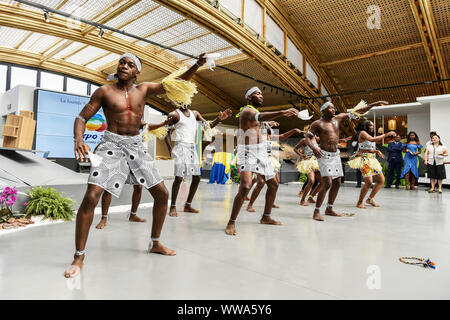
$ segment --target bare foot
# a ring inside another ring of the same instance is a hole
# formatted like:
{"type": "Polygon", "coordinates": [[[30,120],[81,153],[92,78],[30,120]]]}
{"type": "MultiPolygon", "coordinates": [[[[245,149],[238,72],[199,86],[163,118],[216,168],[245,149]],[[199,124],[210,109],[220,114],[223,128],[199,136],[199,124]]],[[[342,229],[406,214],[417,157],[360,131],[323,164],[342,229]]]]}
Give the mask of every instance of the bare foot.
{"type": "Polygon", "coordinates": [[[309,204],[307,204],[304,200],[300,202],[300,205],[303,206],[309,206],[309,204]]]}
{"type": "Polygon", "coordinates": [[[341,217],[342,215],[335,212],[331,209],[327,208],[325,212],[325,215],[333,216],[337,217],[341,217]]]}
{"type": "Polygon", "coordinates": [[[260,221],[261,224],[279,225],[281,225],[283,224],[279,221],[277,221],[273,219],[269,216],[263,216],[263,217],[260,221]]]}
{"type": "Polygon", "coordinates": [[[380,207],[380,205],[376,204],[374,200],[373,199],[369,199],[369,197],[366,201],[367,204],[370,204],[374,207],[380,207]]]}
{"type": "Polygon", "coordinates": [[[105,227],[107,223],[107,219],[106,217],[102,217],[100,221],[96,227],[98,229],[104,229],[104,227],[105,227]]]}
{"type": "Polygon", "coordinates": [[[164,255],[173,256],[177,255],[175,251],[164,246],[158,241],[154,241],[156,242],[153,242],[153,245],[150,251],[150,253],[158,253],[164,255]]]}
{"type": "Polygon", "coordinates": [[[250,212],[255,212],[255,210],[252,206],[252,205],[249,204],[247,208],[247,211],[250,212]]]}
{"type": "Polygon", "coordinates": [[[129,218],[129,221],[132,222],[147,222],[147,220],[142,218],[140,218],[135,214],[131,214],[129,218]]]}
{"type": "Polygon", "coordinates": [[[313,215],[313,219],[317,221],[325,221],[325,220],[321,214],[320,213],[320,212],[315,211],[313,215]]]}
{"type": "Polygon", "coordinates": [[[67,278],[71,278],[75,277],[79,275],[82,267],[83,266],[84,256],[85,255],[80,255],[82,256],[74,256],[74,259],[71,265],[65,270],[64,275],[67,278]]]}
{"type": "Polygon", "coordinates": [[[189,205],[186,206],[185,204],[184,208],[184,212],[199,213],[199,210],[197,210],[193,208],[189,205]]]}
{"type": "Polygon", "coordinates": [[[177,210],[176,212],[176,207],[174,206],[170,208],[169,212],[169,216],[173,217],[177,217],[178,215],[177,210]]]}
{"type": "Polygon", "coordinates": [[[229,222],[228,222],[225,232],[228,235],[237,235],[236,229],[235,227],[235,223],[231,221],[229,222]]]}
{"type": "Polygon", "coordinates": [[[316,201],[312,198],[314,197],[308,197],[308,200],[306,200],[310,203],[316,203],[316,201]]]}
{"type": "Polygon", "coordinates": [[[301,190],[298,194],[298,197],[302,197],[303,192],[301,190]]]}
{"type": "Polygon", "coordinates": [[[272,207],[273,208],[280,208],[277,204],[273,204],[272,207]]]}
{"type": "Polygon", "coordinates": [[[364,209],[368,208],[366,207],[365,206],[363,203],[357,203],[356,207],[364,209]]]}

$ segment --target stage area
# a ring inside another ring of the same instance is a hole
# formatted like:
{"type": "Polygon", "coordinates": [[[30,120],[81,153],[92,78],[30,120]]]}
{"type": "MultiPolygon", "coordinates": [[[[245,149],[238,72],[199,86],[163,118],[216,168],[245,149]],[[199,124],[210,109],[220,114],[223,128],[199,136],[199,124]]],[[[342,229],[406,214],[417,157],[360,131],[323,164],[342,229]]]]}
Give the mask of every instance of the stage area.
{"type": "MultiPolygon", "coordinates": [[[[262,213],[264,197],[258,199],[255,208],[258,213],[249,213],[243,208],[237,222],[237,237],[226,236],[224,230],[238,185],[212,185],[202,182],[193,203],[194,207],[200,209],[200,214],[182,213],[176,218],[167,216],[161,239],[162,243],[177,251],[175,258],[145,253],[150,238],[151,208],[140,209],[138,215],[147,218],[149,222],[141,224],[127,222],[126,212],[113,213],[105,230],[94,229],[101,215],[95,215],[88,242],[85,266],[79,279],[68,280],[63,277],[63,271],[70,264],[74,250],[75,222],[38,227],[0,236],[0,299],[269,299],[450,299],[450,265],[450,192],[445,188],[443,194],[428,194],[424,185],[415,191],[384,189],[377,195],[377,202],[384,207],[365,210],[354,208],[360,190],[351,185],[342,187],[335,208],[338,212],[355,213],[353,217],[326,217],[325,223],[311,220],[313,207],[299,207],[298,184],[281,185],[276,202],[282,208],[273,210],[273,216],[283,222],[284,226],[267,226],[258,223],[262,213]],[[399,263],[401,256],[429,257],[438,265],[436,270],[399,263]]],[[[80,200],[86,185],[67,188],[56,186],[80,200]]],[[[189,184],[184,182],[179,193],[179,210],[187,195],[189,184]]],[[[120,200],[121,204],[131,204],[131,192],[125,192],[120,200]]],[[[151,197],[145,196],[142,202],[151,201],[151,197]]],[[[171,180],[165,182],[170,191],[171,180]]]]}

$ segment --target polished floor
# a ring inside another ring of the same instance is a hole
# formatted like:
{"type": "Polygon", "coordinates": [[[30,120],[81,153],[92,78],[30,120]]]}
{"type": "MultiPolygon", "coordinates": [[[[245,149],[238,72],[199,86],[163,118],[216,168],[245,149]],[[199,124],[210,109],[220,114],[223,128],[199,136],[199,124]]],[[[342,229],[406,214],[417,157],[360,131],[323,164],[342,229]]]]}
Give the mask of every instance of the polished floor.
{"type": "MultiPolygon", "coordinates": [[[[237,226],[238,235],[234,237],[225,235],[224,228],[229,216],[237,185],[210,185],[202,182],[193,205],[202,211],[198,214],[182,213],[177,219],[167,216],[162,235],[163,243],[177,251],[175,258],[146,253],[151,223],[133,224],[127,222],[125,212],[111,214],[111,218],[105,230],[94,229],[100,215],[95,216],[87,247],[86,263],[80,277],[70,280],[63,278],[63,271],[71,261],[74,248],[74,222],[40,227],[0,236],[0,299],[428,299],[450,299],[450,192],[447,188],[442,195],[425,193],[425,186],[415,191],[383,189],[377,197],[382,208],[357,209],[353,206],[360,191],[351,185],[342,187],[335,208],[340,212],[355,213],[353,217],[327,217],[325,222],[312,221],[312,208],[299,207],[297,194],[299,185],[280,185],[277,202],[282,207],[273,211],[275,217],[283,222],[284,226],[270,226],[257,224],[262,213],[264,197],[260,197],[255,206],[257,213],[241,211],[237,226]],[[398,259],[402,256],[430,257],[438,265],[436,270],[403,264],[398,259]]],[[[179,205],[185,199],[189,185],[184,183],[180,192],[179,205]]],[[[151,220],[150,208],[139,210],[139,215],[151,220]]],[[[126,203],[129,198],[129,192],[120,199],[126,203]]],[[[171,180],[165,183],[170,188],[171,180]]]]}

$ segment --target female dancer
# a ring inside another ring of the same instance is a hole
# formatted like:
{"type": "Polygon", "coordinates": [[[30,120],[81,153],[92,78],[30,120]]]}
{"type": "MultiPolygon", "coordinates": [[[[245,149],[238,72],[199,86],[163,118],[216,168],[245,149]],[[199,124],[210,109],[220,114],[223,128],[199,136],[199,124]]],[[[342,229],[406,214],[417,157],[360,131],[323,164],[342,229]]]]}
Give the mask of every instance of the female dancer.
{"type": "Polygon", "coordinates": [[[421,154],[422,145],[420,145],[419,139],[417,135],[414,131],[408,132],[407,141],[404,145],[403,153],[404,152],[406,153],[404,159],[404,166],[401,174],[401,178],[405,178],[406,190],[410,190],[409,185],[411,178],[411,190],[415,190],[415,181],[419,179],[418,170],[418,165],[417,167],[418,162],[417,155],[421,154]]]}
{"type": "Polygon", "coordinates": [[[378,150],[376,148],[376,142],[380,142],[387,137],[396,135],[396,133],[392,131],[386,134],[375,137],[373,136],[374,132],[374,126],[372,122],[367,120],[362,123],[362,129],[359,134],[358,141],[358,152],[348,163],[351,168],[357,169],[361,170],[365,183],[360,192],[360,196],[356,206],[364,209],[366,208],[363,201],[373,182],[373,176],[376,182],[371,193],[365,202],[375,207],[379,207],[381,205],[375,204],[374,197],[384,184],[385,180],[384,176],[382,172],[382,168],[376,157],[377,154],[382,158],[384,158],[383,154],[378,150]]]}

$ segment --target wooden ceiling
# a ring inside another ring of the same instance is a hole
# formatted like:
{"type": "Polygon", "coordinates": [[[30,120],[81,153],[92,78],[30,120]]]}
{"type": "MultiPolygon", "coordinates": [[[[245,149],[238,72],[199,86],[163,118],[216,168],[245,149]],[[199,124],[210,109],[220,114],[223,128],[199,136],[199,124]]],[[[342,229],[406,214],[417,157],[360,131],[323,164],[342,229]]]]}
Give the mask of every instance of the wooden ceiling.
{"type": "MultiPolygon", "coordinates": [[[[348,92],[449,78],[450,70],[450,0],[380,0],[375,2],[371,0],[320,0],[278,0],[279,4],[284,8],[314,50],[319,60],[319,65],[334,82],[339,92],[348,92]],[[380,7],[381,29],[368,29],[367,21],[371,14],[367,13],[369,6],[376,4],[380,7]]],[[[449,93],[450,82],[446,83],[423,85],[344,96],[343,100],[347,106],[353,106],[363,99],[368,101],[386,100],[392,103],[416,102],[416,97],[449,93]]]]}
{"type": "MultiPolygon", "coordinates": [[[[256,0],[267,14],[271,16],[303,55],[303,64],[307,61],[320,80],[313,85],[305,75],[305,67],[300,71],[286,58],[286,52],[278,52],[261,36],[249,32],[244,23],[232,19],[210,0],[36,0],[35,2],[131,33],[195,55],[204,52],[221,52],[222,58],[217,63],[284,89],[310,97],[320,96],[324,88],[332,94],[450,78],[450,0],[380,0],[376,2],[381,11],[381,29],[367,29],[367,8],[375,3],[371,0],[256,0]]],[[[107,30],[101,39],[96,28],[52,14],[49,24],[44,21],[42,11],[11,0],[0,0],[0,60],[57,71],[104,84],[106,75],[115,70],[118,56],[125,51],[135,52],[143,60],[143,70],[137,81],[158,81],[166,75],[184,65],[191,65],[195,60],[107,30]]],[[[254,81],[220,69],[201,68],[195,78],[200,93],[193,100],[192,107],[211,118],[226,107],[236,110],[245,103],[243,96],[247,88],[257,85],[254,81]]],[[[420,96],[450,93],[447,82],[350,95],[332,99],[341,111],[354,106],[362,99],[368,101],[387,100],[393,103],[413,102],[420,96]]],[[[320,115],[318,109],[324,98],[313,103],[301,104],[297,98],[259,85],[264,91],[266,110],[283,109],[293,105],[309,109],[317,119],[320,115]]],[[[174,108],[164,96],[152,98],[151,103],[166,112],[174,108]]],[[[303,127],[306,123],[296,119],[280,120],[282,131],[294,127],[303,127]]],[[[350,132],[353,124],[346,123],[343,131],[350,132]]],[[[236,124],[236,119],[229,119],[228,123],[236,124]]]]}

